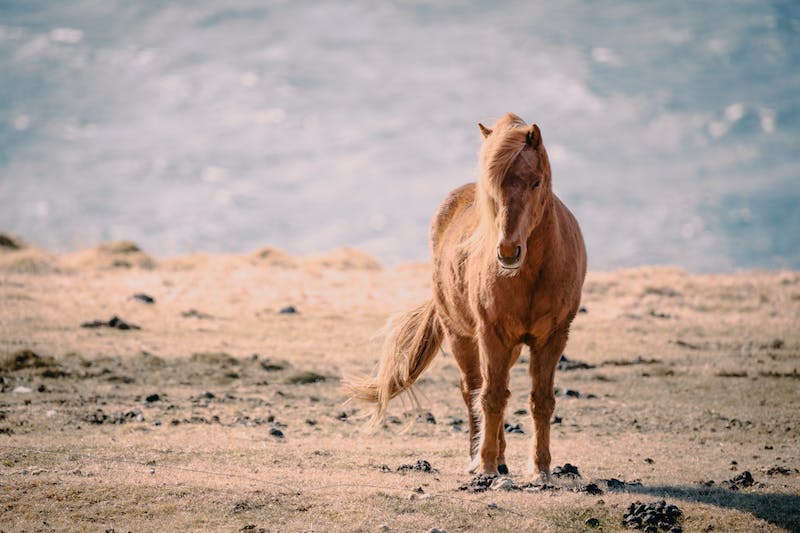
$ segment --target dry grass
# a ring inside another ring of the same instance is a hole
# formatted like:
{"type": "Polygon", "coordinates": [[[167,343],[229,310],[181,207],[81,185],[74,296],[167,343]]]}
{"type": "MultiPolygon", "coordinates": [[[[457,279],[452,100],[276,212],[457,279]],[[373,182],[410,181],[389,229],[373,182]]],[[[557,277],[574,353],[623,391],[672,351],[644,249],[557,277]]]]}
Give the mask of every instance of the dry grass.
{"type": "MultiPolygon", "coordinates": [[[[797,371],[800,359],[800,273],[785,272],[696,277],[674,269],[652,268],[589,275],[582,302],[588,312],[577,317],[566,353],[595,367],[557,373],[557,387],[581,392],[578,398],[558,396],[552,442],[553,465],[569,462],[580,467],[584,482],[604,478],[642,481],[640,486],[594,496],[569,490],[466,493],[457,488],[471,477],[464,473],[467,436],[450,423],[466,416],[458,390],[458,370],[447,352],[438,356],[416,390],[437,423],[419,422],[404,431],[417,414],[395,401],[386,424],[372,433],[362,432],[365,407],[343,403],[339,378],[373,370],[381,339],[373,337],[388,316],[425,300],[430,291],[428,267],[413,264],[386,271],[362,254],[344,250],[305,261],[268,248],[247,256],[196,256],[154,261],[141,251],[105,247],[63,258],[29,248],[5,248],[0,251],[0,515],[1,530],[239,530],[246,526],[285,531],[377,531],[382,524],[394,531],[423,531],[435,526],[450,531],[494,530],[586,531],[585,519],[598,518],[604,531],[621,530],[623,510],[633,501],[666,499],[682,508],[684,531],[800,531],[800,422],[797,371]],[[116,315],[142,330],[86,329],[80,323],[116,315]],[[747,469],[758,485],[733,492],[719,484],[747,469]],[[398,465],[428,459],[438,473],[398,473],[398,465]],[[155,305],[130,298],[139,291],[154,296],[155,305]],[[31,350],[40,358],[17,357],[20,350],[31,350]],[[296,306],[298,314],[277,313],[287,305],[296,306]],[[114,256],[136,255],[123,266],[114,256]],[[789,473],[767,472],[778,465],[789,473]],[[21,385],[32,392],[11,392],[21,385]]],[[[525,354],[513,370],[508,422],[521,425],[527,434],[509,434],[508,462],[515,482],[525,482],[532,420],[524,411],[529,384],[525,354]]]]}

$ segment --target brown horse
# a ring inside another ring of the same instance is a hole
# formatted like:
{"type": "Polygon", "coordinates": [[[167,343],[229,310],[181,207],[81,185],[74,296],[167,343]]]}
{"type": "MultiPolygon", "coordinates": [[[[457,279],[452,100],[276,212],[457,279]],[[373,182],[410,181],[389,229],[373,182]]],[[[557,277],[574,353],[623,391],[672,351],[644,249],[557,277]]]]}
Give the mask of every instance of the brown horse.
{"type": "Polygon", "coordinates": [[[531,348],[530,369],[532,384],[529,402],[536,432],[532,463],[547,480],[550,476],[549,423],[555,407],[554,378],[556,366],[566,344],[570,325],[579,307],[586,266],[585,245],[576,219],[552,191],[551,170],[539,128],[509,113],[490,129],[478,124],[484,138],[480,156],[480,180],[455,189],[443,202],[432,220],[430,235],[433,258],[433,298],[400,319],[388,336],[377,377],[349,385],[351,397],[376,403],[378,417],[383,414],[390,400],[411,386],[431,361],[446,338],[461,371],[461,392],[469,413],[471,468],[487,474],[507,473],[503,416],[509,395],[509,372],[525,343],[531,348]]]}

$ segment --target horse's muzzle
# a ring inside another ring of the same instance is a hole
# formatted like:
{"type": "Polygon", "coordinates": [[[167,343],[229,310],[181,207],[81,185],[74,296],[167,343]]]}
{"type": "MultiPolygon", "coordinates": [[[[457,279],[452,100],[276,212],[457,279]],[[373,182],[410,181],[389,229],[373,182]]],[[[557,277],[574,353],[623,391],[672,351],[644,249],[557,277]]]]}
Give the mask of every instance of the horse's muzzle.
{"type": "Polygon", "coordinates": [[[499,245],[497,251],[497,258],[502,268],[509,270],[514,270],[519,269],[523,261],[522,247],[518,245],[513,253],[509,255],[503,255],[506,251],[502,245],[499,245]]]}

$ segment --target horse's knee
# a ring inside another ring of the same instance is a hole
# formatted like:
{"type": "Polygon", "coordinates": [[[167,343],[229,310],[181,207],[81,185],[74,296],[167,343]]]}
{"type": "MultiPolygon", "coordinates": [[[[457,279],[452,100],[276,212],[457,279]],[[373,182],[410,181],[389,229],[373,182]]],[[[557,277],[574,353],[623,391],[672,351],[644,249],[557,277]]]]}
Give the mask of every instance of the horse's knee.
{"type": "Polygon", "coordinates": [[[510,396],[510,391],[507,389],[496,391],[483,391],[480,396],[481,405],[484,412],[495,414],[503,412],[507,403],[507,401],[510,396]]]}
{"type": "Polygon", "coordinates": [[[529,400],[532,413],[535,418],[539,418],[544,417],[549,418],[552,414],[555,408],[555,397],[552,392],[549,394],[541,394],[531,393],[529,400]]]}

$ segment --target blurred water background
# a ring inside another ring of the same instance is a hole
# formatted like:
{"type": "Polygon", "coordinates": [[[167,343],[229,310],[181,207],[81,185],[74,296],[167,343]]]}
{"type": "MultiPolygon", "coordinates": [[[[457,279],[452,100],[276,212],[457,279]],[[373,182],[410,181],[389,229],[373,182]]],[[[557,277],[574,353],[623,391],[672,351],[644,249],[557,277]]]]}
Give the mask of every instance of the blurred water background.
{"type": "Polygon", "coordinates": [[[249,1],[135,2],[108,0],[61,2],[0,0],[0,228],[48,249],[69,250],[113,239],[130,239],[158,256],[192,252],[248,252],[267,243],[301,254],[347,245],[360,247],[390,264],[428,258],[427,225],[446,192],[476,177],[477,121],[490,122],[510,110],[540,125],[553,164],[555,189],[582,222],[592,270],[651,264],[673,264],[698,272],[800,266],[800,4],[793,1],[690,2],[490,1],[387,2],[249,1]]]}

